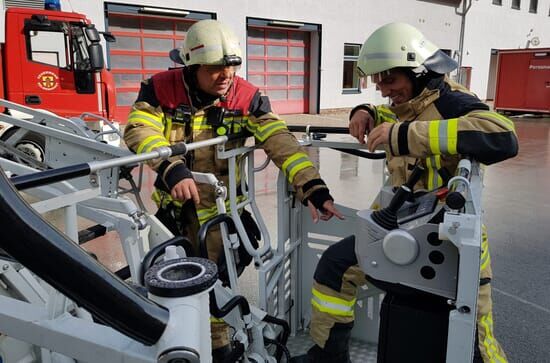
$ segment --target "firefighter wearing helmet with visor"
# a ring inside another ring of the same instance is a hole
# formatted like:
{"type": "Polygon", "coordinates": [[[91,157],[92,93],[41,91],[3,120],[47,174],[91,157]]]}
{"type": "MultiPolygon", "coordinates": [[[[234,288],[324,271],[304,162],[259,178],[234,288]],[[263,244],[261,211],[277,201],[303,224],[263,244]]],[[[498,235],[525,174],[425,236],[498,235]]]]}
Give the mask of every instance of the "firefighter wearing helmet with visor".
{"type": "MultiPolygon", "coordinates": [[[[518,151],[518,143],[513,121],[494,112],[464,87],[450,80],[446,75],[457,67],[456,62],[428,40],[415,28],[405,23],[392,23],[382,26],[370,35],[361,48],[357,68],[362,77],[369,77],[383,96],[389,98],[389,104],[382,105],[364,104],[356,106],[350,113],[350,134],[373,150],[383,146],[387,155],[387,166],[392,184],[398,186],[403,185],[417,163],[425,169],[424,175],[414,188],[417,192],[433,190],[444,185],[446,178],[453,175],[461,156],[467,155],[487,165],[502,161],[515,156],[518,151]]],[[[312,290],[312,311],[310,334],[315,344],[306,355],[293,358],[293,362],[350,363],[349,342],[354,320],[354,310],[357,288],[366,284],[369,278],[360,270],[355,252],[355,236],[350,236],[331,246],[324,252],[316,268],[312,290]]],[[[483,226],[482,236],[476,337],[474,363],[506,363],[506,356],[493,333],[491,286],[492,273],[487,235],[483,226]]],[[[409,357],[407,361],[420,361],[409,357]]],[[[419,325],[411,329],[423,329],[419,325]]]]}
{"type": "MultiPolygon", "coordinates": [[[[309,207],[313,220],[327,220],[334,216],[343,217],[335,207],[329,190],[308,156],[288,130],[284,121],[272,111],[268,97],[261,94],[257,88],[235,74],[242,62],[240,45],[237,38],[230,28],[216,20],[202,20],[192,25],[189,29],[182,48],[170,52],[170,59],[185,66],[158,73],[142,83],[138,97],[131,110],[125,130],[124,139],[129,148],[138,154],[179,142],[195,142],[226,134],[244,132],[254,137],[274,163],[282,170],[295,189],[297,198],[309,207]]],[[[229,185],[228,162],[217,158],[215,146],[195,150],[184,158],[177,156],[164,161],[158,159],[149,164],[157,174],[153,198],[159,208],[156,215],[174,234],[186,236],[193,244],[187,248],[188,255],[198,255],[197,232],[201,225],[218,214],[214,186],[195,183],[192,172],[213,173],[224,185],[229,185]]],[[[212,323],[213,361],[224,361],[231,353],[228,327],[222,320],[212,323]]],[[[221,233],[219,227],[210,230],[207,236],[208,258],[218,263],[221,281],[227,282],[227,270],[224,261],[221,233]]],[[[248,211],[241,210],[240,215],[252,243],[256,245],[261,236],[256,224],[248,211]]],[[[241,245],[238,255],[238,272],[242,270],[252,260],[241,245]]],[[[227,143],[226,149],[244,145],[243,138],[227,143]]],[[[229,211],[229,201],[226,206],[229,211]]]]}

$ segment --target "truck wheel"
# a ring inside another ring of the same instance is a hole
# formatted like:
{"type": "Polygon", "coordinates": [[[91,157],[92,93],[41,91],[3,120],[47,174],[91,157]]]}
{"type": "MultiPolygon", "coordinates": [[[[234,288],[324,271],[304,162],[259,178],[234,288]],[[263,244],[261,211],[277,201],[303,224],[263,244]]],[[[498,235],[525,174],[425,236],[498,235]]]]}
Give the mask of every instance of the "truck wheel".
{"type": "MultiPolygon", "coordinates": [[[[17,149],[40,162],[44,162],[45,158],[45,142],[44,137],[38,134],[32,132],[28,132],[15,146],[17,149]]],[[[9,139],[19,128],[13,127],[7,131],[2,135],[1,140],[5,141],[9,139]]]]}

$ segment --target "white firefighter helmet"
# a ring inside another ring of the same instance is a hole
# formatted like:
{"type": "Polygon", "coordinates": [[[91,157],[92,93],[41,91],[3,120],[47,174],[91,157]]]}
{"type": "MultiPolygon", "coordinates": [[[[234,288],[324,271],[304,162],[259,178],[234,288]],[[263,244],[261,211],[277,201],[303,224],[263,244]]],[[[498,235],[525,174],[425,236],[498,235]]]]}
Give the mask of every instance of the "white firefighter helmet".
{"type": "Polygon", "coordinates": [[[237,66],[242,63],[241,50],[238,39],[231,29],[224,24],[216,20],[202,20],[192,25],[187,32],[182,48],[171,50],[170,57],[173,61],[187,66],[196,65],[214,65],[237,66]]]}
{"type": "Polygon", "coordinates": [[[447,73],[457,68],[457,63],[434,44],[425,38],[423,34],[417,29],[409,24],[401,23],[391,23],[378,28],[375,32],[370,35],[361,48],[359,55],[357,66],[358,71],[361,76],[377,76],[394,68],[401,67],[410,67],[417,73],[421,73],[427,70],[442,74],[447,73]]]}

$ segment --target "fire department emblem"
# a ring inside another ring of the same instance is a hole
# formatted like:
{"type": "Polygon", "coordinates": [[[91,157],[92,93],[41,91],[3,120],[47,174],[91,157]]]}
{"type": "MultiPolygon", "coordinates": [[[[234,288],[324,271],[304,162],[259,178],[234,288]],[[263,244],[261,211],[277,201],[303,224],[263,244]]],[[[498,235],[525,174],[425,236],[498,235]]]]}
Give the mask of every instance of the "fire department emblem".
{"type": "Polygon", "coordinates": [[[51,91],[57,88],[58,84],[58,76],[54,73],[49,71],[45,71],[41,73],[37,76],[38,82],[38,86],[42,89],[47,91],[51,91]]]}

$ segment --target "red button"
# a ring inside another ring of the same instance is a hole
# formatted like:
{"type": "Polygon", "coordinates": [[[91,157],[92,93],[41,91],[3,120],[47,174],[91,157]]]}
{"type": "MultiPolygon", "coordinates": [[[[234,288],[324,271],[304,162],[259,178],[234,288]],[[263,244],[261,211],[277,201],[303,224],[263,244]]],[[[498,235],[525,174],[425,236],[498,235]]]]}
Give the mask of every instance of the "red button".
{"type": "Polygon", "coordinates": [[[436,197],[440,200],[441,200],[445,199],[449,191],[447,187],[444,187],[442,188],[436,192],[436,197]]]}

